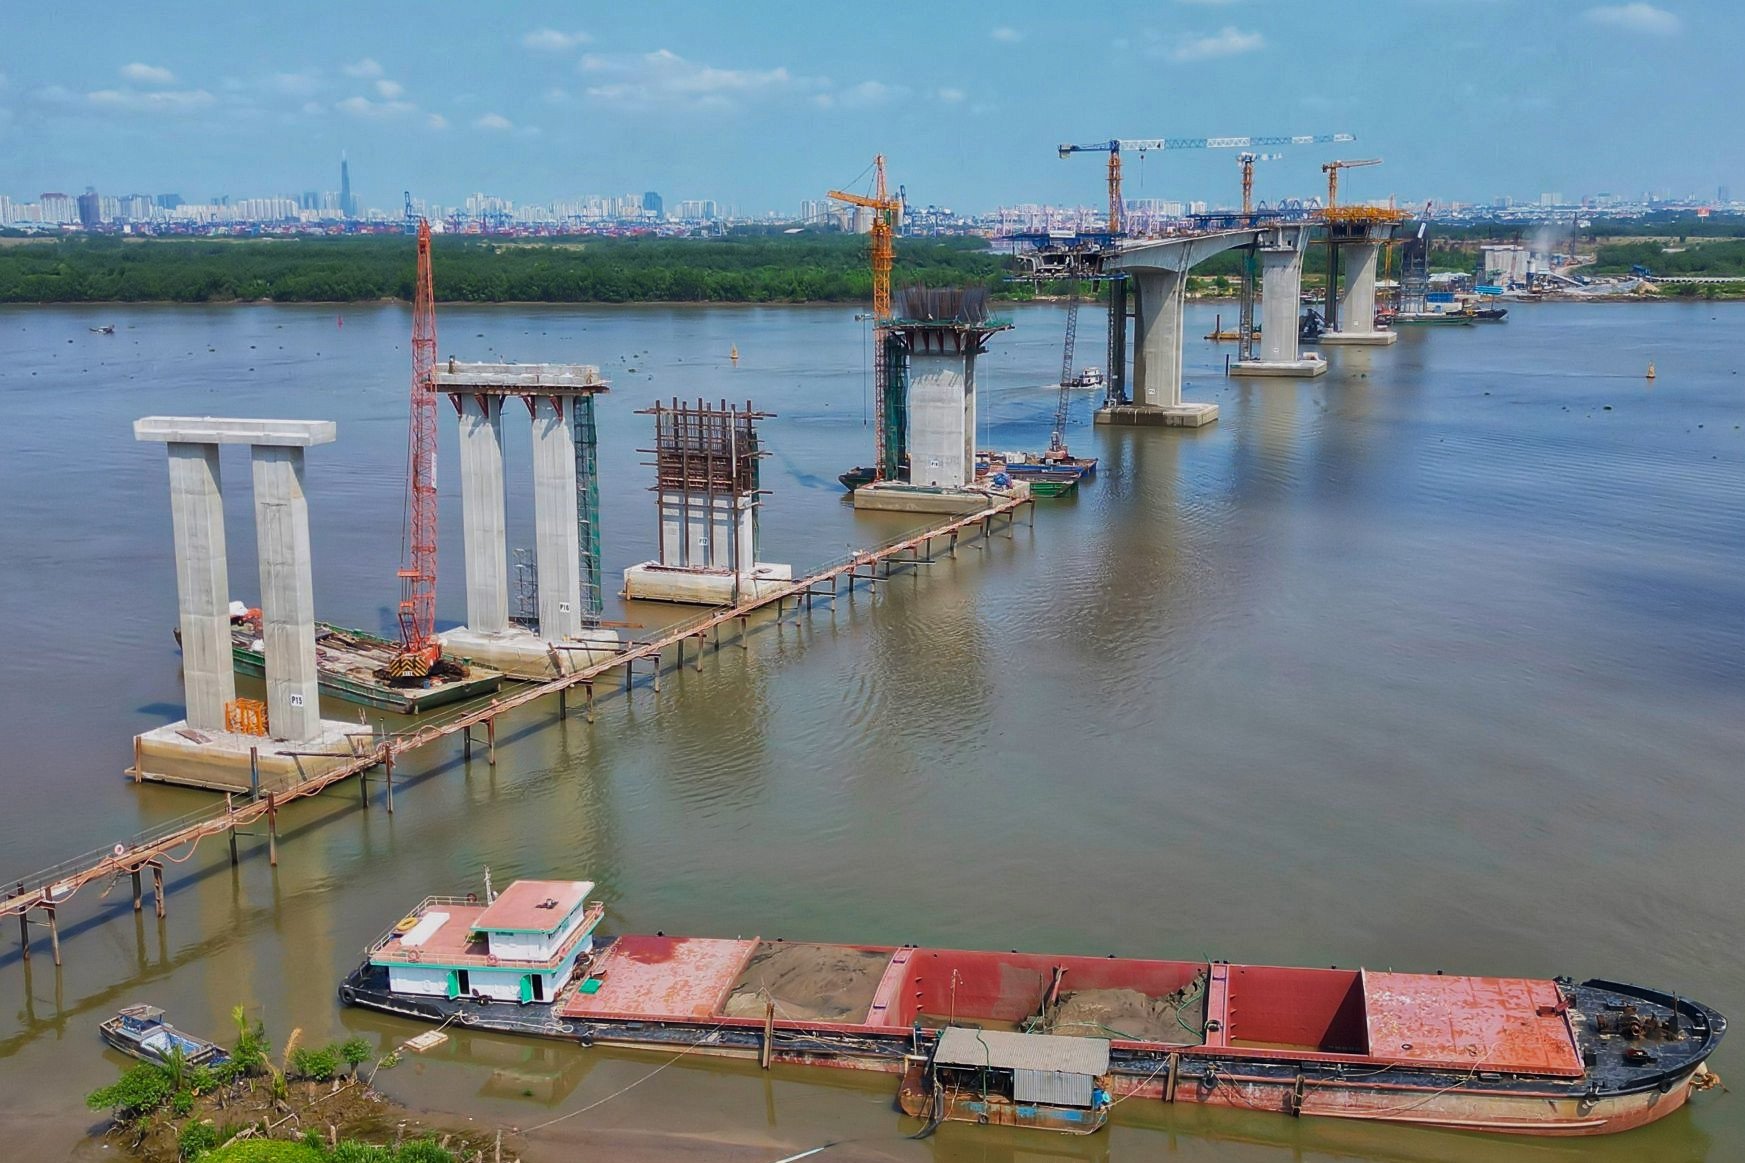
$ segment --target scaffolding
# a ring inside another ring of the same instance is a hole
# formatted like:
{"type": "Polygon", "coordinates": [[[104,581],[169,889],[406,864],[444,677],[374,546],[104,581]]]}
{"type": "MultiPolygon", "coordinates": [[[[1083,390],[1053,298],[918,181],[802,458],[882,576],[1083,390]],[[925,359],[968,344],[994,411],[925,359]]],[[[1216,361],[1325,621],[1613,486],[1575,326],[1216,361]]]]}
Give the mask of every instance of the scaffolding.
{"type": "Polygon", "coordinates": [[[763,456],[756,432],[756,422],[774,415],[755,410],[749,400],[742,409],[725,401],[714,407],[699,399],[695,405],[681,404],[675,397],[670,404],[658,404],[637,413],[655,417],[655,447],[637,450],[654,457],[655,486],[659,516],[659,561],[663,566],[685,569],[709,569],[748,573],[754,568],[757,549],[757,511],[767,490],[761,489],[759,463],[763,456]]]}

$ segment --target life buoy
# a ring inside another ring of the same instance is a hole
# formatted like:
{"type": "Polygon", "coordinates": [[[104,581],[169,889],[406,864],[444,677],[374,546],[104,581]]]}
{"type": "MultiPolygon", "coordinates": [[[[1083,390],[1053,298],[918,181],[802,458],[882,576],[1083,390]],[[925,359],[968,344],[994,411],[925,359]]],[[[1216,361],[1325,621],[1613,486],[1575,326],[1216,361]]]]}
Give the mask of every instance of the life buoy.
{"type": "Polygon", "coordinates": [[[395,926],[394,931],[397,934],[404,934],[414,928],[419,922],[418,916],[408,916],[401,919],[395,926]]]}
{"type": "Polygon", "coordinates": [[[412,962],[417,962],[422,958],[418,949],[408,949],[407,954],[408,960],[412,962]]]}
{"type": "Polygon", "coordinates": [[[499,965],[499,960],[497,956],[493,954],[487,954],[486,961],[488,966],[495,967],[499,965]]]}
{"type": "Polygon", "coordinates": [[[119,842],[114,845],[112,850],[115,857],[120,857],[124,855],[126,851],[125,845],[119,842]]]}

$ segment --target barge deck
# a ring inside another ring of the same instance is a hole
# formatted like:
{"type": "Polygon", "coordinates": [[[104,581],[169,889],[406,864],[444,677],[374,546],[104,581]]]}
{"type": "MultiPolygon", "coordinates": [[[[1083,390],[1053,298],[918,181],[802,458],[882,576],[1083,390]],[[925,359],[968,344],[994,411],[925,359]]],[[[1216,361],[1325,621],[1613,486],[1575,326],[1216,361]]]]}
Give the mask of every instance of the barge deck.
{"type": "Polygon", "coordinates": [[[909,1074],[955,1028],[1108,1043],[1107,1092],[1116,1096],[1470,1130],[1548,1135],[1584,1135],[1620,1131],[1664,1117],[1714,1080],[1705,1063],[1725,1031],[1725,1017],[1683,997],[1612,981],[1467,976],[860,945],[645,935],[597,937],[550,1000],[509,1005],[452,990],[414,995],[395,984],[392,933],[384,935],[339,989],[342,1002],[429,1021],[604,1045],[657,1048],[800,1064],[909,1074]]]}

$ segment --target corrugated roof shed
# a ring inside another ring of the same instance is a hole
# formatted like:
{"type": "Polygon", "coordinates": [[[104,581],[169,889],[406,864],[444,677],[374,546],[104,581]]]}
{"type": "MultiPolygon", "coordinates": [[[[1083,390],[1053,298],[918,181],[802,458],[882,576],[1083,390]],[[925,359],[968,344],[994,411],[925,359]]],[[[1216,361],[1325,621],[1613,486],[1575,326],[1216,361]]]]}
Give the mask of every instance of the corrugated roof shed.
{"type": "Polygon", "coordinates": [[[972,1067],[985,1066],[1000,1069],[1063,1072],[1093,1076],[1107,1073],[1109,1062],[1109,1040],[984,1030],[966,1027],[950,1027],[942,1032],[934,1060],[939,1065],[972,1067]]]}

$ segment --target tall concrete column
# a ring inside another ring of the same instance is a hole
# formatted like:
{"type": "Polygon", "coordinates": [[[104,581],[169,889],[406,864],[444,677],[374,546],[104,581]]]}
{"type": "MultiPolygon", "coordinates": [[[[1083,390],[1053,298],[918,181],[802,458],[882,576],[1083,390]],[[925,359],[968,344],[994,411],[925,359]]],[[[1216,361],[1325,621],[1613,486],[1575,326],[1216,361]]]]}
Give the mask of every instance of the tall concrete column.
{"type": "Polygon", "coordinates": [[[1365,241],[1345,244],[1341,247],[1344,264],[1344,282],[1339,299],[1339,330],[1354,332],[1374,331],[1376,277],[1380,243],[1365,241]]]}
{"type": "Polygon", "coordinates": [[[1262,247],[1259,252],[1262,305],[1260,361],[1270,363],[1291,363],[1299,359],[1298,323],[1300,312],[1302,253],[1295,245],[1286,247],[1262,247]]]}
{"type": "Polygon", "coordinates": [[[256,445],[252,449],[253,486],[261,588],[261,603],[269,731],[275,737],[299,742],[322,736],[315,643],[311,555],[307,502],[304,487],[304,453],[301,447],[256,445]]]}
{"type": "Polygon", "coordinates": [[[479,633],[503,632],[509,628],[504,469],[501,423],[502,396],[460,395],[460,464],[468,628],[479,633]]]}
{"type": "Polygon", "coordinates": [[[575,636],[582,627],[576,448],[572,414],[579,402],[558,397],[535,397],[532,406],[533,477],[540,633],[549,641],[575,636]]]}
{"type": "Polygon", "coordinates": [[[1141,407],[1174,407],[1182,404],[1182,387],[1185,273],[1167,270],[1137,270],[1132,273],[1131,282],[1136,295],[1132,403],[1141,407]]]}
{"type": "Polygon", "coordinates": [[[169,442],[168,453],[187,722],[193,728],[214,731],[225,730],[225,706],[236,697],[230,628],[226,546],[218,444],[169,442]]]}
{"type": "Polygon", "coordinates": [[[974,354],[931,348],[909,353],[908,440],[911,484],[959,488],[974,482],[976,405],[974,382],[974,354]]]}

